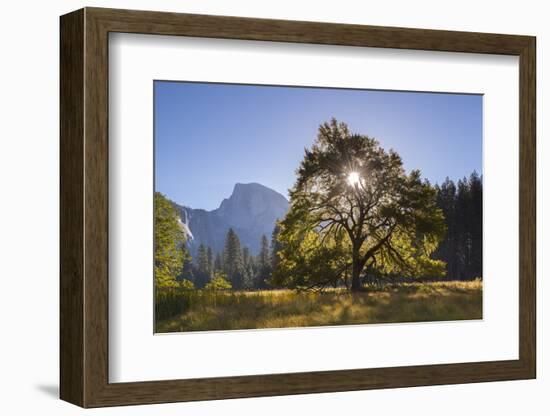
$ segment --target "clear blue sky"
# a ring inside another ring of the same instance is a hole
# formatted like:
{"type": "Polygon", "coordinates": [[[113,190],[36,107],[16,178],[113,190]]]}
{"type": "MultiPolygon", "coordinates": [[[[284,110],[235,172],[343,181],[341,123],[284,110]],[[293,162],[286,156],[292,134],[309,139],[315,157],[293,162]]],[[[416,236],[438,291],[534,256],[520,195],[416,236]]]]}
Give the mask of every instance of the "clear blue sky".
{"type": "Polygon", "coordinates": [[[195,208],[216,209],[222,200],[230,195],[235,183],[258,182],[287,196],[287,191],[294,183],[296,169],[303,156],[304,149],[313,143],[319,125],[333,117],[348,124],[352,132],[363,134],[376,138],[385,149],[393,148],[401,155],[406,170],[420,169],[423,176],[433,183],[441,183],[447,176],[454,180],[467,176],[474,170],[482,174],[482,95],[421,93],[407,92],[218,84],[155,81],[155,189],[178,203],[195,208]]]}

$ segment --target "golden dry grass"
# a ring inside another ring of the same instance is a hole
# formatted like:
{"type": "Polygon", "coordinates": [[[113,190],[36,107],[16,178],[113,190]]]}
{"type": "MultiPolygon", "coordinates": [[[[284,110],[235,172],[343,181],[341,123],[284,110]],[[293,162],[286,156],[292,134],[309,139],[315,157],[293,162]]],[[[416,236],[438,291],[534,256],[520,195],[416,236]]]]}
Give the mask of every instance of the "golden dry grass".
{"type": "MultiPolygon", "coordinates": [[[[359,293],[351,293],[343,289],[334,289],[321,292],[298,292],[290,290],[260,291],[181,291],[173,294],[180,312],[174,314],[172,308],[172,317],[158,320],[156,324],[156,332],[172,332],[293,327],[360,324],[482,319],[482,282],[477,280],[466,282],[453,281],[449,282],[409,283],[389,285],[359,293]]],[[[162,316],[159,312],[162,300],[157,299],[157,317],[162,316]]]]}

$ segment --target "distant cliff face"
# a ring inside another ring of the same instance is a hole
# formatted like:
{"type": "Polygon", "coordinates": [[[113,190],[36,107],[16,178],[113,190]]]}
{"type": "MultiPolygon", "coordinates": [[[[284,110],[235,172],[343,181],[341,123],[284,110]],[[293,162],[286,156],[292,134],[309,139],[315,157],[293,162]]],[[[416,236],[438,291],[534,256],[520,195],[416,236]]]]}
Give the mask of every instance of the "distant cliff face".
{"type": "Polygon", "coordinates": [[[284,196],[269,188],[256,183],[243,184],[237,183],[230,197],[223,200],[218,208],[212,211],[208,211],[201,209],[194,209],[174,204],[179,213],[182,222],[186,224],[191,234],[190,243],[191,254],[194,254],[201,243],[211,247],[215,253],[223,250],[226,235],[229,228],[233,228],[239,237],[242,245],[248,247],[252,254],[258,254],[261,238],[264,234],[270,239],[276,220],[284,218],[288,209],[288,202],[284,196]]]}

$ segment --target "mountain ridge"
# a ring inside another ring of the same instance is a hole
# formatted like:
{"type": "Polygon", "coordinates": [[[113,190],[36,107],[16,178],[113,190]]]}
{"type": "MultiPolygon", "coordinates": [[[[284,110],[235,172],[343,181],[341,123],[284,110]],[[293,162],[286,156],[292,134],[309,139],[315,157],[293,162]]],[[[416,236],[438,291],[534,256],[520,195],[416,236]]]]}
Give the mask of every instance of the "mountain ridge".
{"type": "Polygon", "coordinates": [[[264,185],[253,182],[251,183],[236,183],[230,196],[222,200],[218,208],[209,211],[201,208],[193,208],[173,202],[182,222],[190,235],[189,246],[192,255],[196,254],[199,244],[210,246],[215,253],[222,252],[227,232],[232,227],[239,237],[242,246],[247,246],[253,255],[259,252],[261,236],[265,235],[270,238],[276,221],[283,218],[288,210],[289,202],[285,197],[276,191],[264,185]]]}

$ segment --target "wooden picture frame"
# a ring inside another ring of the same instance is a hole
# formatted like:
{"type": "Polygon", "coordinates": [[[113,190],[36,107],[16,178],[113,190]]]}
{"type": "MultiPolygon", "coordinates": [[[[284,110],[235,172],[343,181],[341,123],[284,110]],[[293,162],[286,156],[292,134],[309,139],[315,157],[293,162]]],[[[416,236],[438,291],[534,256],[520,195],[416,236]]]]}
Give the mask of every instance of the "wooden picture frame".
{"type": "Polygon", "coordinates": [[[92,8],[86,8],[62,16],[60,21],[61,39],[60,61],[61,71],[60,112],[61,158],[60,333],[60,395],[62,399],[83,407],[93,407],[328,392],[536,378],[535,271],[536,234],[535,65],[536,42],[534,37],[523,36],[336,24],[92,8]],[[271,41],[509,55],[519,56],[520,75],[519,110],[520,129],[519,286],[519,360],[514,360],[297,373],[122,383],[109,383],[108,374],[108,111],[108,36],[110,32],[271,41]]]}

